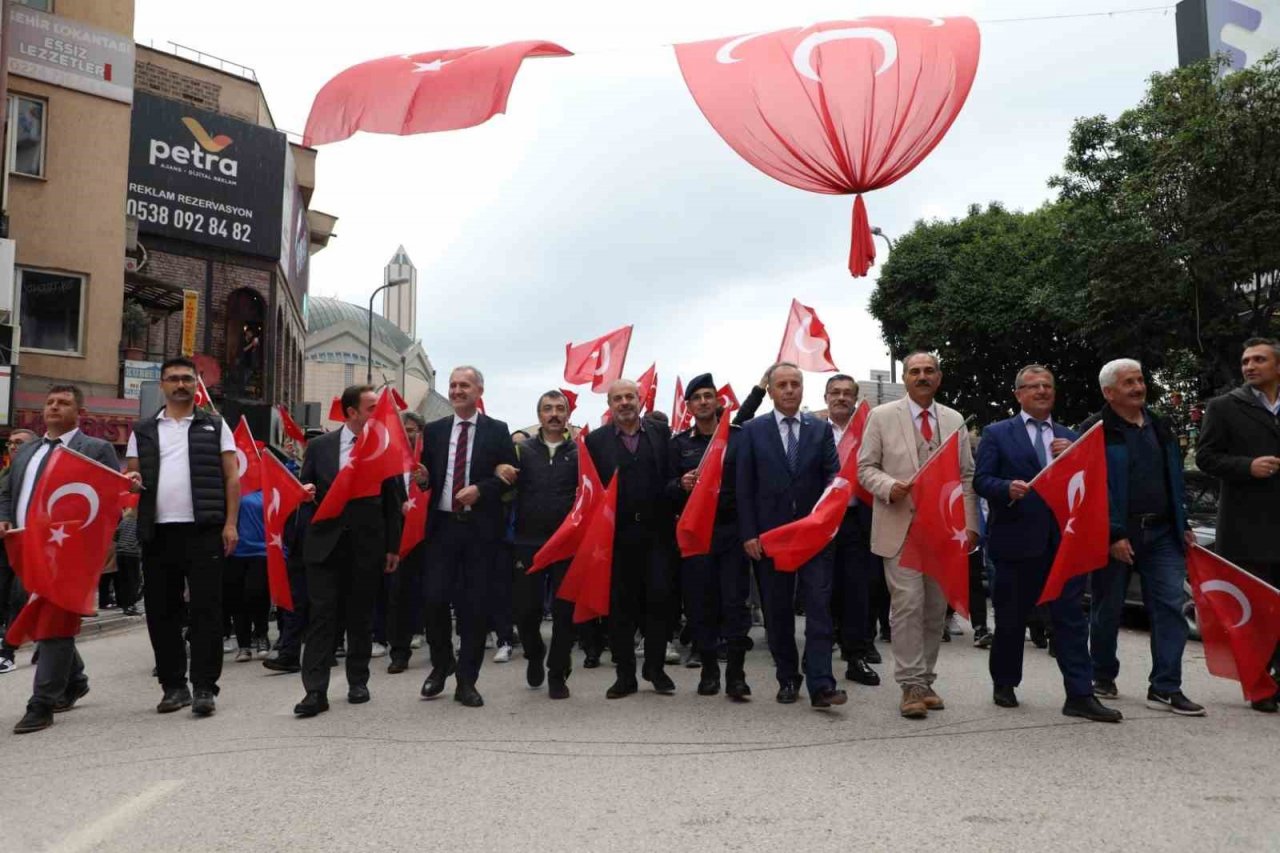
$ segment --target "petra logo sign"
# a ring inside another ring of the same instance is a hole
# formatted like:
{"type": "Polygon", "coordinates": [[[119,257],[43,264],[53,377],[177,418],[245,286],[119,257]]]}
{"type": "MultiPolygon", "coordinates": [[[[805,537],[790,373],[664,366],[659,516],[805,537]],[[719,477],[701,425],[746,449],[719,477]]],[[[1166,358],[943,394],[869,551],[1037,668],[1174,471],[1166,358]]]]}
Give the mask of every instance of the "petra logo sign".
{"type": "MultiPolygon", "coordinates": [[[[190,166],[205,172],[218,174],[227,178],[237,178],[239,162],[235,159],[218,155],[234,143],[229,136],[222,134],[211,136],[195,118],[185,117],[181,120],[195,140],[189,147],[173,145],[163,140],[151,138],[149,148],[149,164],[154,165],[190,166]]],[[[220,179],[211,174],[215,180],[220,179]]]]}

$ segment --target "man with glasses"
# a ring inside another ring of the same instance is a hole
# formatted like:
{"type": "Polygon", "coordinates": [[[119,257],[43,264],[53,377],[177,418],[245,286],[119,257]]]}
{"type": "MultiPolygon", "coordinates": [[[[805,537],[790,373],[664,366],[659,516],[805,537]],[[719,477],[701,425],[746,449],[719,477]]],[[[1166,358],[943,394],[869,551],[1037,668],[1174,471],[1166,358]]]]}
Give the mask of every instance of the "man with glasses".
{"type": "MultiPolygon", "coordinates": [[[[26,599],[25,591],[8,561],[7,553],[0,547],[0,627],[6,630],[17,617],[26,599]]],[[[25,444],[38,439],[34,433],[25,429],[16,429],[11,432],[7,442],[8,458],[11,463],[20,448],[25,444]]],[[[17,667],[15,657],[18,649],[0,638],[0,675],[14,671],[17,667]]],[[[0,489],[5,488],[11,473],[11,464],[0,471],[0,489]]]]}
{"type": "Polygon", "coordinates": [[[239,475],[233,435],[221,417],[195,408],[194,401],[198,378],[194,362],[184,356],[166,360],[161,367],[161,384],[167,405],[154,416],[145,416],[134,425],[126,453],[127,473],[140,495],[138,511],[138,537],[143,549],[144,597],[148,629],[156,661],[156,672],[165,693],[156,711],[169,714],[189,705],[196,716],[213,715],[222,665],[222,624],[221,605],[223,560],[233,552],[238,541],[239,475]],[[187,656],[182,633],[183,587],[189,592],[190,681],[195,695],[187,687],[187,656]]]}

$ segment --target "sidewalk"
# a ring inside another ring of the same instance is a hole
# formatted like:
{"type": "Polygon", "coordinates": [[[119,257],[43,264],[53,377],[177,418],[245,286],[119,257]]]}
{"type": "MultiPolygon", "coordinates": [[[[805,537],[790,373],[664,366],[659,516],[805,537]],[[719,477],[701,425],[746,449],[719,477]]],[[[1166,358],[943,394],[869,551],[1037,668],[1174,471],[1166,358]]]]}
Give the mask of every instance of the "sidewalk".
{"type": "Polygon", "coordinates": [[[125,616],[119,608],[99,610],[97,616],[84,618],[78,640],[90,640],[108,634],[145,626],[145,615],[131,616],[125,616]]]}

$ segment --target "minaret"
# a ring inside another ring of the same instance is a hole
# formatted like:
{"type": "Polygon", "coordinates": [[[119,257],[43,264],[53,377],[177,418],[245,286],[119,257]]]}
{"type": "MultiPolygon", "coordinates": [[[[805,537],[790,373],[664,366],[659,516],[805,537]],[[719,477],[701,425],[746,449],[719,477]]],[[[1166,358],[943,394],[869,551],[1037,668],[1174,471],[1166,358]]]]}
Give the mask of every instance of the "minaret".
{"type": "Polygon", "coordinates": [[[408,335],[411,340],[416,338],[417,271],[402,244],[384,269],[384,284],[394,281],[407,279],[408,283],[383,290],[383,299],[382,314],[408,335]]]}

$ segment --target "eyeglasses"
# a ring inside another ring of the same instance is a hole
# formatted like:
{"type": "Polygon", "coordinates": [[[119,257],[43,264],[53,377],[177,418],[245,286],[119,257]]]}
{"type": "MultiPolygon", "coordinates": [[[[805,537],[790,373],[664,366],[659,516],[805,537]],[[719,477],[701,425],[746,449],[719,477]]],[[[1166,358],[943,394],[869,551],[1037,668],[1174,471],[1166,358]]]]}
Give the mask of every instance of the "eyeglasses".
{"type": "Polygon", "coordinates": [[[1017,390],[1053,390],[1054,386],[1052,383],[1044,382],[1038,383],[1029,383],[1018,386],[1017,390]]]}
{"type": "Polygon", "coordinates": [[[174,384],[195,384],[197,380],[195,376],[187,374],[188,375],[169,375],[162,378],[162,381],[174,384]]]}

